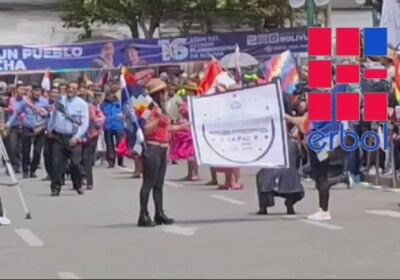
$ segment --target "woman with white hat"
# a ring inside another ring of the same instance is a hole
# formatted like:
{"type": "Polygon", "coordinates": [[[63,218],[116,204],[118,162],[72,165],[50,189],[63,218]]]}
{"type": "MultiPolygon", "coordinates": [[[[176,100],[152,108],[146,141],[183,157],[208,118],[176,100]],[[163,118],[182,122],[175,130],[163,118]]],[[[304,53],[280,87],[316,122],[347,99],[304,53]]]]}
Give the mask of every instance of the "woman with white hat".
{"type": "Polygon", "coordinates": [[[156,78],[151,80],[145,85],[148,92],[152,97],[155,105],[153,109],[150,117],[146,122],[144,126],[144,131],[146,143],[146,148],[143,157],[143,181],[140,193],[140,215],[138,221],[138,227],[151,227],[157,225],[170,225],[174,223],[174,220],[165,215],[163,204],[163,188],[167,166],[170,131],[178,131],[187,127],[180,125],[171,125],[170,117],[166,112],[166,104],[168,97],[167,84],[160,79],[156,78]],[[152,190],[155,207],[154,223],[149,215],[148,208],[148,201],[152,190]]]}

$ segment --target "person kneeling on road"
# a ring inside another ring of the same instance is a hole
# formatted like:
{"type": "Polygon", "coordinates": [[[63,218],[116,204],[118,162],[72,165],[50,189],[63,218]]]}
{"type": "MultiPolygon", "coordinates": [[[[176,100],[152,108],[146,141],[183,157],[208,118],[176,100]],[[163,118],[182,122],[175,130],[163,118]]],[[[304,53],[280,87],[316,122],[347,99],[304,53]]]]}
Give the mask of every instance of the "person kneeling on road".
{"type": "Polygon", "coordinates": [[[274,197],[278,196],[279,197],[285,198],[285,207],[286,205],[288,215],[295,215],[296,213],[293,206],[304,197],[304,189],[300,181],[298,171],[300,156],[299,146],[295,140],[289,139],[288,143],[289,149],[289,168],[265,168],[260,170],[256,175],[259,204],[260,210],[256,213],[259,215],[268,215],[267,208],[275,205],[274,197]]]}

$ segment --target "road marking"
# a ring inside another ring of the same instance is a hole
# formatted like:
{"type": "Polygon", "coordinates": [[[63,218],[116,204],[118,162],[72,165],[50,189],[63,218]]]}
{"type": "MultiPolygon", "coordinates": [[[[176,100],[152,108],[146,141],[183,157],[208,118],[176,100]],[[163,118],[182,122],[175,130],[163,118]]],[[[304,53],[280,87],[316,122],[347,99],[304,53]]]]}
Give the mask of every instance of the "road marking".
{"type": "Polygon", "coordinates": [[[15,232],[31,247],[43,247],[44,245],[43,241],[30,230],[28,229],[15,229],[15,232]]]}
{"type": "Polygon", "coordinates": [[[385,188],[384,190],[385,192],[389,192],[400,193],[400,189],[394,188],[385,188]]]}
{"type": "Polygon", "coordinates": [[[333,225],[327,223],[303,219],[304,220],[298,220],[304,223],[306,223],[312,225],[318,226],[320,227],[329,229],[334,230],[343,230],[344,228],[339,226],[333,225]]]}
{"type": "Polygon", "coordinates": [[[161,227],[162,231],[168,233],[177,234],[179,235],[190,236],[194,235],[197,229],[196,227],[183,227],[175,225],[171,225],[173,226],[165,226],[161,227]]]}
{"type": "Polygon", "coordinates": [[[73,273],[69,272],[59,272],[57,273],[59,278],[62,279],[81,279],[80,277],[73,273]]]}
{"type": "Polygon", "coordinates": [[[176,183],[170,181],[166,181],[165,184],[166,186],[176,188],[180,188],[184,187],[182,184],[176,183]]]}
{"type": "Polygon", "coordinates": [[[217,199],[234,204],[239,205],[245,205],[248,203],[234,199],[221,195],[214,194],[210,194],[210,196],[216,199],[217,199]]]}
{"type": "Polygon", "coordinates": [[[370,214],[384,216],[388,216],[394,218],[400,218],[400,213],[399,211],[387,210],[366,210],[363,212],[370,214]]]}

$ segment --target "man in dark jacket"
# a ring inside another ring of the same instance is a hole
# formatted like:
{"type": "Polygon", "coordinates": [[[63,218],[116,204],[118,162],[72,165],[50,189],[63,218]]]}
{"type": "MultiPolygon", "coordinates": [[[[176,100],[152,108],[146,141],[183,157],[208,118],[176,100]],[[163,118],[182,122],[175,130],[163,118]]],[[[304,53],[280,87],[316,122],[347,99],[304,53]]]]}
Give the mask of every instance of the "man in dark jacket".
{"type": "MultiPolygon", "coordinates": [[[[264,168],[259,171],[256,176],[257,188],[260,208],[257,214],[260,215],[268,215],[267,208],[275,205],[274,197],[278,196],[279,197],[285,198],[285,207],[286,205],[288,215],[295,215],[294,204],[301,200],[304,196],[304,191],[298,172],[300,161],[300,149],[297,141],[293,139],[288,139],[289,168],[264,168]]],[[[291,104],[290,99],[287,93],[283,93],[284,109],[286,114],[292,115],[293,107],[291,104]]]]}
{"type": "MultiPolygon", "coordinates": [[[[106,119],[104,127],[104,133],[106,145],[106,150],[107,160],[111,169],[115,166],[116,154],[115,147],[119,144],[122,139],[124,135],[123,108],[120,101],[117,97],[115,93],[107,93],[106,97],[102,105],[101,104],[101,109],[105,115],[106,119]]],[[[118,165],[123,167],[123,157],[118,155],[118,165]]]]}

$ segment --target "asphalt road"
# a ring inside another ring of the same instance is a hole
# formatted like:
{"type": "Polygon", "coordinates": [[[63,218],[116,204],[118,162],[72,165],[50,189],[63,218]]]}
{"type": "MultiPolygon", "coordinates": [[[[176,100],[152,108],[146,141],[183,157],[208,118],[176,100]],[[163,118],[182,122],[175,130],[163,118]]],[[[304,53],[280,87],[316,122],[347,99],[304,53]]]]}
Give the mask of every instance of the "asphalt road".
{"type": "MultiPolygon", "coordinates": [[[[71,190],[71,185],[64,188],[61,196],[54,198],[49,196],[48,184],[37,179],[20,182],[33,216],[33,220],[25,220],[15,188],[2,186],[0,190],[12,225],[0,227],[0,278],[59,278],[63,279],[96,278],[307,278],[398,278],[400,274],[400,228],[399,193],[361,188],[347,190],[340,187],[332,191],[331,203],[332,222],[307,222],[304,217],[317,209],[317,194],[311,181],[306,183],[306,198],[297,205],[298,215],[295,219],[285,218],[283,200],[278,200],[276,206],[267,217],[256,217],[257,203],[254,182],[254,170],[245,171],[244,179],[247,187],[241,191],[221,191],[200,184],[183,184],[175,180],[185,175],[184,165],[169,167],[165,198],[166,212],[178,221],[175,226],[143,229],[137,227],[139,180],[130,179],[129,173],[117,169],[95,168],[96,182],[94,191],[78,196],[71,190]]],[[[6,182],[8,178],[1,175],[0,182],[6,182]]],[[[208,174],[205,168],[202,175],[208,179],[208,174]]]]}

